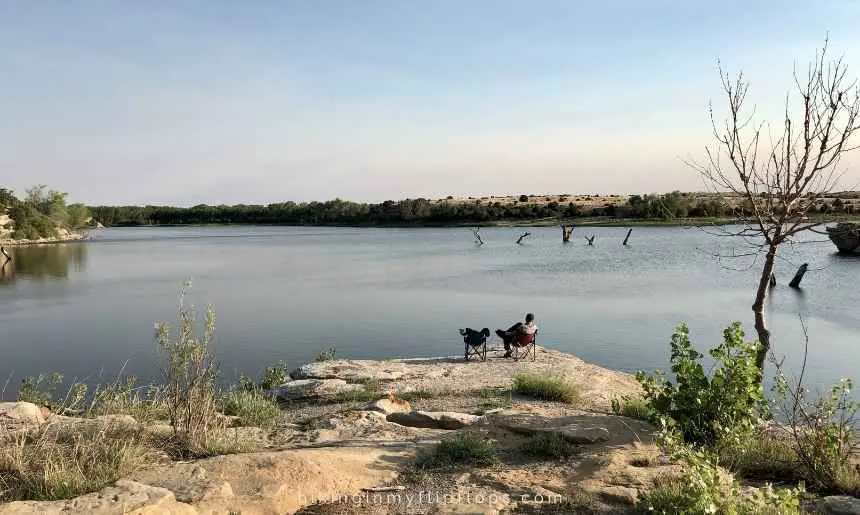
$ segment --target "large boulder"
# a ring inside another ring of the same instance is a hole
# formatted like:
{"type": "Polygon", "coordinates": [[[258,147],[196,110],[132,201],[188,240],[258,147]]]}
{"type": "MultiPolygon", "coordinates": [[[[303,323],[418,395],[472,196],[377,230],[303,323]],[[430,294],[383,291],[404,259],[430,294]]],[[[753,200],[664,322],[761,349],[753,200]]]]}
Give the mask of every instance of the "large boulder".
{"type": "Polygon", "coordinates": [[[848,496],[829,496],[823,498],[820,504],[823,513],[830,515],[860,515],[860,499],[848,496]]]}
{"type": "Polygon", "coordinates": [[[304,379],[288,382],[274,389],[272,393],[281,399],[288,400],[294,400],[307,398],[333,396],[345,392],[363,389],[362,385],[354,384],[350,384],[343,380],[339,379],[304,379]]]}
{"type": "Polygon", "coordinates": [[[32,403],[26,402],[0,402],[0,423],[4,422],[10,424],[41,424],[45,422],[45,418],[40,407],[32,403]]]}
{"type": "Polygon", "coordinates": [[[365,410],[379,412],[388,415],[392,413],[407,413],[413,410],[409,402],[401,399],[391,398],[383,398],[368,404],[365,408],[365,410]]]}
{"type": "Polygon", "coordinates": [[[409,412],[394,412],[386,416],[387,421],[401,425],[410,427],[443,429],[450,430],[460,429],[475,423],[482,418],[476,415],[454,412],[438,412],[413,411],[409,412]]]}

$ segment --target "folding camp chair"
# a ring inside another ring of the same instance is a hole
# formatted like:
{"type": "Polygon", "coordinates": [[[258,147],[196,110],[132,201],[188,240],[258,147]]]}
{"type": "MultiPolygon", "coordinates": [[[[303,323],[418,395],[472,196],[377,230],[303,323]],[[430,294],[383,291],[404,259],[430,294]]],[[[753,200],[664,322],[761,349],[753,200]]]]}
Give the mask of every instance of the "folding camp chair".
{"type": "Polygon", "coordinates": [[[512,342],[512,356],[515,361],[518,361],[526,358],[530,353],[533,361],[536,361],[536,340],[537,332],[530,334],[523,332],[518,332],[515,342],[512,342]]]}
{"type": "Polygon", "coordinates": [[[464,339],[464,357],[467,362],[471,356],[478,356],[482,361],[486,361],[487,349],[487,338],[490,334],[489,328],[483,328],[480,332],[468,328],[458,330],[464,339]]]}

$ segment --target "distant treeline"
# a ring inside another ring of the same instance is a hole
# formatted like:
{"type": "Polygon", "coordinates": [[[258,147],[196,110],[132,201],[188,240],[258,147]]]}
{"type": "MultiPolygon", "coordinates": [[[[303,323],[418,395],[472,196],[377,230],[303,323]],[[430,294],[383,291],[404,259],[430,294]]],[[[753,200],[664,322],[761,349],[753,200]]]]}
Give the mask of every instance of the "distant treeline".
{"type": "Polygon", "coordinates": [[[658,195],[635,195],[620,203],[587,208],[574,202],[532,202],[524,195],[512,203],[481,199],[472,199],[467,201],[411,199],[373,204],[337,200],[303,203],[288,202],[264,205],[199,205],[187,208],[156,206],[93,206],[89,208],[94,219],[106,226],[210,224],[346,225],[437,225],[517,221],[553,218],[564,219],[587,217],[602,217],[640,219],[717,218],[747,214],[742,206],[730,207],[717,197],[703,197],[680,192],[658,195]]]}

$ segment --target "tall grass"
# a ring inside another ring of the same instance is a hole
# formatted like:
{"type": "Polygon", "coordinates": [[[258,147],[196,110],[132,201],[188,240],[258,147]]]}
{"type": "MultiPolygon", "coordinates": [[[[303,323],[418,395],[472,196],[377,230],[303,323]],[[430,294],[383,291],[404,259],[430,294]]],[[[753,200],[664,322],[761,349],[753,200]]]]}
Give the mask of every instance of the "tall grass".
{"type": "Polygon", "coordinates": [[[281,411],[277,402],[270,396],[259,390],[248,391],[238,390],[227,394],[222,400],[223,412],[227,415],[238,416],[242,425],[259,427],[267,429],[273,427],[281,416],[281,411]]]}
{"type": "Polygon", "coordinates": [[[567,381],[564,377],[558,376],[543,376],[535,374],[525,373],[519,373],[513,379],[513,388],[514,392],[539,399],[549,401],[555,401],[570,404],[578,403],[581,399],[581,392],[578,386],[567,381]]]}
{"type": "Polygon", "coordinates": [[[51,500],[68,498],[98,490],[131,473],[146,462],[151,450],[148,446],[142,433],[122,426],[108,424],[64,425],[47,424],[39,428],[16,434],[0,445],[0,501],[4,502],[16,500],[51,500]]]}

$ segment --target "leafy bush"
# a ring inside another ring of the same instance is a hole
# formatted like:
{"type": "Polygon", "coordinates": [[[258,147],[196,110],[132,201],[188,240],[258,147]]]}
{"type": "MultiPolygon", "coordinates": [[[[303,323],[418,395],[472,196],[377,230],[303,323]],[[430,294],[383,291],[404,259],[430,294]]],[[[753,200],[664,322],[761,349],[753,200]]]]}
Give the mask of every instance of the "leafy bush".
{"type": "Polygon", "coordinates": [[[642,513],[680,514],[754,514],[767,513],[790,514],[800,513],[800,497],[804,491],[802,484],[792,490],[787,488],[776,490],[769,483],[760,488],[754,497],[743,496],[740,491],[740,485],[731,474],[719,468],[713,455],[704,450],[694,448],[680,441],[680,435],[672,430],[665,430],[660,437],[661,446],[670,451],[673,460],[681,462],[684,466],[681,477],[669,478],[657,482],[654,489],[645,493],[640,498],[637,506],[642,513]]]}
{"type": "Polygon", "coordinates": [[[61,385],[63,376],[57,372],[50,375],[41,374],[24,378],[22,381],[17,394],[17,400],[23,402],[29,402],[34,404],[51,408],[55,407],[55,396],[57,388],[61,385]]]}
{"type": "Polygon", "coordinates": [[[496,462],[496,449],[494,443],[477,434],[468,432],[459,434],[452,438],[443,440],[429,450],[423,449],[416,455],[416,466],[420,469],[436,468],[449,465],[464,464],[476,466],[490,466],[496,462]]]}
{"type": "Polygon", "coordinates": [[[735,322],[724,331],[724,342],[708,352],[717,364],[712,376],[708,378],[700,361],[703,356],[692,347],[686,323],[678,326],[671,340],[671,369],[675,376],[675,384],[668,380],[659,372],[650,376],[640,371],[635,375],[645,390],[644,397],[655,416],[670,426],[678,429],[686,442],[701,444],[711,444],[723,437],[751,432],[765,407],[763,392],[760,383],[760,372],[756,365],[756,356],[760,345],[756,342],[745,342],[743,331],[739,322],[735,322]]]}
{"type": "Polygon", "coordinates": [[[276,401],[259,390],[251,391],[238,390],[227,394],[222,401],[224,414],[238,416],[242,425],[265,428],[272,428],[282,413],[276,401]]]}
{"type": "Polygon", "coordinates": [[[548,401],[557,401],[572,404],[577,403],[581,397],[581,393],[579,387],[567,381],[564,377],[558,376],[543,376],[535,374],[521,373],[515,376],[513,382],[513,391],[520,394],[529,396],[548,401]]]}

